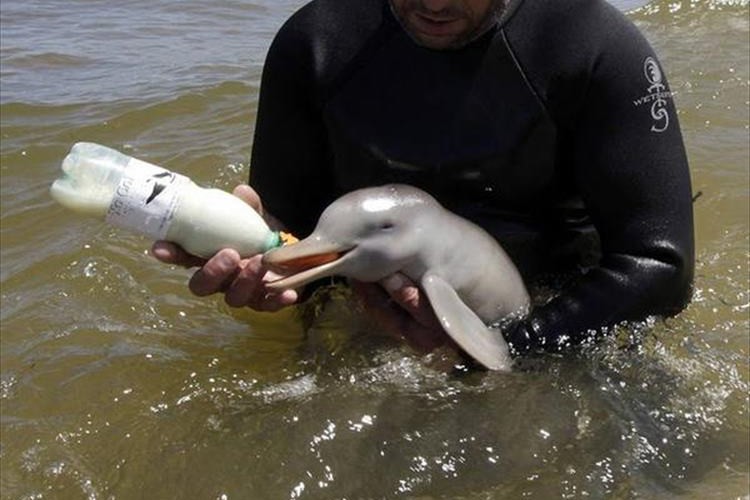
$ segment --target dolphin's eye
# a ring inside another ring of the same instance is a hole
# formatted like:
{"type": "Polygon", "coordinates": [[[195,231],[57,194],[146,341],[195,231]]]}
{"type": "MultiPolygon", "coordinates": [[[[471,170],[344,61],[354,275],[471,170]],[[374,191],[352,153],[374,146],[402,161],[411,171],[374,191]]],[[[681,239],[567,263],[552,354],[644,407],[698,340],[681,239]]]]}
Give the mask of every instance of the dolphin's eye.
{"type": "Polygon", "coordinates": [[[394,224],[392,222],[388,221],[381,224],[380,229],[385,231],[390,230],[394,228],[394,224]]]}

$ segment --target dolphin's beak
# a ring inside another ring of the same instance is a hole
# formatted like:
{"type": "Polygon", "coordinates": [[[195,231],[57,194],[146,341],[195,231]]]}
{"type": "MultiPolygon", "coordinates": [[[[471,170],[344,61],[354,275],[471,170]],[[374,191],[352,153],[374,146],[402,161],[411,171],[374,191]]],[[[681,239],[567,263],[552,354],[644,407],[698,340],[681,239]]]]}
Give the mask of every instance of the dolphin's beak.
{"type": "Polygon", "coordinates": [[[266,288],[275,291],[299,287],[321,278],[333,275],[344,260],[351,248],[311,238],[307,238],[296,243],[277,248],[266,253],[263,258],[263,262],[270,270],[285,276],[277,280],[266,283],[266,288]]]}

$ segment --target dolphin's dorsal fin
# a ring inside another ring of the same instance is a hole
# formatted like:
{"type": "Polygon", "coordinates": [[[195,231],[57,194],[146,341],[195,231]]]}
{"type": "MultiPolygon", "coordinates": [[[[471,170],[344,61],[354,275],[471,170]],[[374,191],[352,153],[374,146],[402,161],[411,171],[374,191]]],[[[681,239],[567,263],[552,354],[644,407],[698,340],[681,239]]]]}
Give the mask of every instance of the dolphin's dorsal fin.
{"type": "Polygon", "coordinates": [[[512,363],[508,345],[500,332],[491,330],[461,299],[451,285],[439,276],[428,272],[422,277],[421,285],[433,309],[446,333],[469,355],[488,369],[502,371],[510,371],[512,363]]]}

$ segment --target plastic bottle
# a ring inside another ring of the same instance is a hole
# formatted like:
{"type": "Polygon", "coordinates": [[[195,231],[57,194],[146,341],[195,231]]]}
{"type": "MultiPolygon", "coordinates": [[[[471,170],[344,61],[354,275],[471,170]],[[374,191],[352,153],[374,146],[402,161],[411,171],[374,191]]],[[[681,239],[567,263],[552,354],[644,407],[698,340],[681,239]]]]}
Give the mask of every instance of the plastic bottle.
{"type": "Polygon", "coordinates": [[[77,212],[102,218],[112,225],[133,230],[156,239],[172,241],[182,246],[187,252],[207,259],[222,248],[234,248],[244,257],[264,252],[283,243],[279,233],[272,231],[258,213],[240,199],[222,190],[201,188],[188,178],[98,144],[81,142],[74,145],[62,164],[63,175],[52,184],[50,191],[53,198],[62,205],[77,212]]]}

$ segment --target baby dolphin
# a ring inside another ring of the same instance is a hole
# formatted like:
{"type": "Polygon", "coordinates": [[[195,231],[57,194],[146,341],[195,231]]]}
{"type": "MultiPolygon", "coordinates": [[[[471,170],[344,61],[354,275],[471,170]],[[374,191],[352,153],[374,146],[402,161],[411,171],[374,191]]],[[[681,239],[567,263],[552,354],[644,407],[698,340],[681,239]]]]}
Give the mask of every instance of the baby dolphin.
{"type": "Polygon", "coordinates": [[[419,284],[445,331],[467,354],[489,369],[509,372],[512,362],[507,344],[499,331],[493,331],[487,326],[525,313],[529,304],[529,296],[518,270],[496,241],[480,227],[448,211],[427,193],[411,186],[393,184],[354,191],[336,200],[323,212],[313,233],[299,242],[272,250],[264,255],[263,261],[270,268],[286,277],[267,283],[268,288],[275,291],[298,287],[320,278],[336,274],[365,282],[376,282],[399,271],[419,284]]]}

